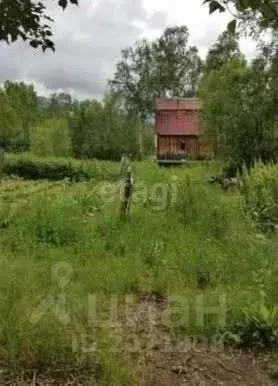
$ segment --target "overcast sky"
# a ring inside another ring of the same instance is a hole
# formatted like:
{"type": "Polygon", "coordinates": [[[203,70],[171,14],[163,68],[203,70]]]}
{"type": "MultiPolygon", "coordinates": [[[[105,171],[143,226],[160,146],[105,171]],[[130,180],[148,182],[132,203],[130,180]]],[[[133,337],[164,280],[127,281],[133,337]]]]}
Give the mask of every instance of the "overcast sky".
{"type": "MultiPolygon", "coordinates": [[[[100,98],[106,90],[107,79],[111,78],[115,69],[115,65],[119,59],[121,49],[131,45],[137,40],[143,37],[149,39],[157,38],[167,26],[180,25],[187,25],[190,32],[190,43],[197,46],[201,56],[205,57],[208,47],[215,42],[216,38],[225,28],[229,19],[229,14],[219,14],[209,15],[207,6],[202,4],[204,0],[79,0],[79,7],[71,6],[64,12],[56,6],[49,10],[55,20],[53,28],[55,35],[56,52],[48,51],[43,53],[39,50],[35,50],[25,44],[18,42],[10,46],[0,42],[0,84],[6,80],[21,80],[34,83],[40,95],[48,95],[52,92],[66,91],[79,98],[100,98]]],[[[254,45],[251,41],[241,40],[241,48],[248,58],[254,54],[254,45]]]]}

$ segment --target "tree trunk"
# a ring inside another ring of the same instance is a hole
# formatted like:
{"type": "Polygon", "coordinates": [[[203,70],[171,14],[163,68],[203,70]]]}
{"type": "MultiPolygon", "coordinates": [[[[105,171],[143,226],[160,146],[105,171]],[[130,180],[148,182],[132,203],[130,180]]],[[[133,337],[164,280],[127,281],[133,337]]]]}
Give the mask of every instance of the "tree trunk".
{"type": "Polygon", "coordinates": [[[3,172],[4,166],[4,158],[5,152],[4,147],[0,145],[0,184],[1,184],[3,172]]]}

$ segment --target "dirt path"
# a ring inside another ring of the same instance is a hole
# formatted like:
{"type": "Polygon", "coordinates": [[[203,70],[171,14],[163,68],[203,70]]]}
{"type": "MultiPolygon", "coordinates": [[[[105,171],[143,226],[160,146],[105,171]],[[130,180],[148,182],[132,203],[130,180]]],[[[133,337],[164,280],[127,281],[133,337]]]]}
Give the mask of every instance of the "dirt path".
{"type": "Polygon", "coordinates": [[[223,385],[278,385],[278,365],[275,369],[275,358],[267,355],[258,355],[238,350],[224,350],[210,346],[206,343],[195,342],[191,339],[178,339],[161,325],[161,314],[166,306],[163,302],[150,298],[144,298],[140,303],[137,310],[133,316],[134,325],[130,331],[133,336],[142,336],[143,348],[139,354],[135,353],[133,359],[138,371],[140,375],[140,386],[159,386],[206,385],[210,386],[223,385]],[[150,322],[152,326],[150,335],[150,322]]]}

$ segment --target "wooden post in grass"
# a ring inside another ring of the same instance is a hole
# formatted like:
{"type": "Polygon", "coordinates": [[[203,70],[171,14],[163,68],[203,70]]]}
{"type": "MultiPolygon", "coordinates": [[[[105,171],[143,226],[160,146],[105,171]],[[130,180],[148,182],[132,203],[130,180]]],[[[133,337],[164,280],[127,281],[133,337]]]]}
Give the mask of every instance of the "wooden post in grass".
{"type": "Polygon", "coordinates": [[[133,189],[133,180],[132,169],[130,165],[129,166],[123,179],[123,188],[121,200],[121,217],[124,218],[127,216],[130,210],[132,193],[133,189]]]}

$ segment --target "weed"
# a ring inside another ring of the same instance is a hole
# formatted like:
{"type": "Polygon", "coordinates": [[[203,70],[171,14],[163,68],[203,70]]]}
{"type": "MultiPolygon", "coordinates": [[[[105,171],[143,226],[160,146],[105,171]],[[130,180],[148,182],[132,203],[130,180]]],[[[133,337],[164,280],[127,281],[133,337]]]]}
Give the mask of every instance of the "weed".
{"type": "MultiPolygon", "coordinates": [[[[72,336],[79,331],[87,331],[90,326],[89,316],[93,308],[92,299],[98,299],[98,320],[110,321],[110,300],[127,295],[156,294],[166,299],[176,295],[181,301],[177,310],[184,313],[185,305],[189,307],[189,318],[174,318],[177,330],[192,334],[212,336],[219,331],[218,315],[208,315],[202,324],[197,325],[198,296],[204,296],[204,309],[215,308],[222,294],[227,299],[225,341],[234,341],[244,345],[273,346],[277,332],[275,304],[277,297],[278,264],[277,259],[277,237],[274,233],[271,238],[259,239],[246,213],[246,202],[251,209],[259,199],[259,190],[242,197],[238,192],[225,194],[204,182],[206,175],[215,170],[216,166],[187,166],[176,169],[160,169],[152,163],[137,163],[135,167],[136,181],[144,183],[150,199],[133,202],[131,214],[124,223],[119,217],[119,197],[116,193],[109,201],[96,181],[84,182],[50,181],[4,181],[0,196],[8,199],[0,207],[0,222],[5,226],[0,231],[0,291],[0,359],[10,367],[48,366],[52,364],[87,364],[88,356],[78,355],[72,351],[72,336]],[[66,309],[70,316],[70,323],[62,326],[51,306],[33,327],[29,316],[49,295],[58,300],[61,294],[66,298],[66,309]],[[54,265],[64,261],[72,268],[72,275],[65,286],[60,286],[52,273],[54,265]],[[266,293],[267,310],[260,308],[253,312],[247,305],[254,303],[261,290],[266,293]],[[163,184],[174,193],[173,197],[153,195],[153,184],[163,184]],[[247,315],[241,312],[248,307],[247,315]]],[[[90,358],[94,366],[98,363],[100,369],[98,384],[136,384],[136,378],[123,350],[118,353],[109,353],[109,338],[105,339],[101,353],[90,358]]],[[[98,178],[110,179],[116,169],[113,165],[87,161],[83,167],[98,178]]],[[[9,159],[11,163],[27,165],[27,160],[22,161],[9,159]]],[[[248,181],[247,188],[252,192],[252,184],[248,181]]],[[[113,328],[108,326],[109,334],[113,334],[113,328]]],[[[276,193],[271,194],[275,202],[276,193]]]]}

